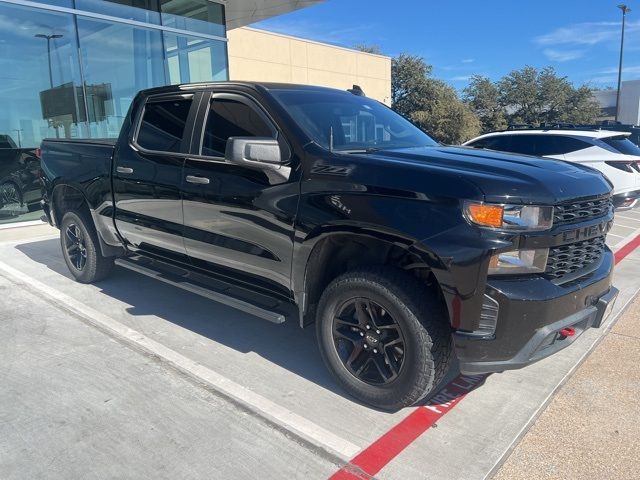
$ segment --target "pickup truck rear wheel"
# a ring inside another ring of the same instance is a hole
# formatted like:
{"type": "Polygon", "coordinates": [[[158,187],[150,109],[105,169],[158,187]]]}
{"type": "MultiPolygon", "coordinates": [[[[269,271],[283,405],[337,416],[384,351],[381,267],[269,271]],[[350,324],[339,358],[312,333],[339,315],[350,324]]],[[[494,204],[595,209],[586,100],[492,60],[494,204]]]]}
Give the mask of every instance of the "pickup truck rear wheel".
{"type": "Polygon", "coordinates": [[[448,370],[452,352],[451,337],[448,321],[441,303],[435,294],[413,276],[399,269],[388,267],[376,267],[349,272],[335,279],[325,290],[318,305],[316,326],[319,345],[324,362],[347,392],[366,403],[385,410],[394,410],[411,405],[428,395],[438,384],[448,370]]]}
{"type": "Polygon", "coordinates": [[[103,256],[100,247],[96,231],[90,218],[83,212],[71,211],[64,214],[60,226],[60,238],[63,255],[68,268],[78,282],[83,283],[92,283],[104,279],[112,270],[114,263],[113,258],[103,256]]]}

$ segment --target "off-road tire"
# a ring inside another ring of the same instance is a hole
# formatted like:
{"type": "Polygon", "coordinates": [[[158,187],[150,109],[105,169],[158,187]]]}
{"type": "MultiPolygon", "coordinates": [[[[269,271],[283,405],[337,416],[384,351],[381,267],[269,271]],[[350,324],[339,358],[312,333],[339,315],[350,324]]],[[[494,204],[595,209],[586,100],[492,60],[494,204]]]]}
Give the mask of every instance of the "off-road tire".
{"type": "Polygon", "coordinates": [[[91,283],[99,281],[107,277],[110,273],[114,265],[114,257],[104,257],[101,251],[97,234],[91,218],[86,213],[78,211],[70,211],[65,213],[60,224],[60,239],[63,256],[70,271],[76,280],[81,283],[91,283]],[[71,259],[67,251],[65,241],[65,237],[67,229],[71,224],[76,225],[82,233],[85,245],[86,255],[86,262],[82,269],[78,269],[71,259]]]}
{"type": "Polygon", "coordinates": [[[331,282],[322,294],[316,313],[316,332],[322,358],[341,386],[350,394],[363,402],[383,410],[394,411],[414,404],[431,393],[448,371],[452,355],[451,329],[443,304],[435,292],[410,274],[397,268],[380,266],[360,269],[345,273],[331,282]],[[384,307],[392,316],[403,332],[406,346],[403,366],[398,375],[391,383],[384,385],[371,385],[354,376],[345,366],[340,358],[333,338],[333,320],[341,305],[356,297],[367,298],[384,307]]]}

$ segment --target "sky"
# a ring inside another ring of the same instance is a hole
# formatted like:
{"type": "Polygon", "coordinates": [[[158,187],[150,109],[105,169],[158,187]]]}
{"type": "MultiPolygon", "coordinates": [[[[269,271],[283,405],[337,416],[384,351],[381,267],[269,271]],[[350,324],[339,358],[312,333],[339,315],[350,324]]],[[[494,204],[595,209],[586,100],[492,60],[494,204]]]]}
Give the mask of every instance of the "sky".
{"type": "MultiPolygon", "coordinates": [[[[466,86],[471,75],[480,74],[496,80],[513,70],[529,65],[540,68],[552,65],[560,75],[565,76],[576,85],[586,84],[594,88],[616,87],[620,46],[621,10],[616,7],[621,0],[458,0],[454,3],[443,0],[327,0],[318,4],[252,25],[254,27],[347,47],[359,44],[376,44],[385,55],[394,56],[404,52],[421,56],[433,67],[433,75],[461,90],[466,86]]],[[[623,80],[640,79],[640,0],[627,0],[627,5],[633,10],[627,15],[624,56],[623,80]]]]}

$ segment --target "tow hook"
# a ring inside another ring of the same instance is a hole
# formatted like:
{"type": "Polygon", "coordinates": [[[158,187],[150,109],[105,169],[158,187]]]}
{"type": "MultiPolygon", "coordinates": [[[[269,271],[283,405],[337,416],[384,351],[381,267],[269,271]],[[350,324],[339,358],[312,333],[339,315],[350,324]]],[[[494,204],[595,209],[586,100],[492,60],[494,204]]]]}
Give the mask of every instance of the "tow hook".
{"type": "Polygon", "coordinates": [[[564,338],[569,337],[575,336],[576,332],[574,328],[572,327],[565,327],[559,331],[559,335],[564,338]]]}

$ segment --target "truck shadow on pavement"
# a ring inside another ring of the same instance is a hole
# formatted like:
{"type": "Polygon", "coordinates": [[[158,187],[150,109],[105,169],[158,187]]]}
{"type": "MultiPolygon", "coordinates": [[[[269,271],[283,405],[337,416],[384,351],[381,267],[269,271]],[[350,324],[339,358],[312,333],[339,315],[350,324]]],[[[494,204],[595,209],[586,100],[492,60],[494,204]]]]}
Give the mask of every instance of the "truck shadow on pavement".
{"type": "MultiPolygon", "coordinates": [[[[283,324],[276,325],[214,301],[163,283],[121,267],[116,266],[109,278],[94,285],[101,290],[93,297],[82,296],[86,305],[102,312],[129,327],[153,338],[170,348],[186,354],[192,359],[225,375],[220,369],[220,359],[210,356],[219,354],[219,344],[243,354],[255,354],[270,362],[353,402],[360,403],[345,393],[335,382],[322,362],[315,340],[315,328],[300,329],[296,319],[289,319],[283,324]],[[122,308],[117,304],[111,304],[103,295],[129,306],[122,308]],[[161,319],[185,330],[176,329],[154,317],[161,319]],[[192,336],[189,332],[199,335],[202,339],[192,336]]],[[[66,278],[73,280],[60,253],[59,240],[53,239],[16,245],[16,249],[33,261],[66,278]]],[[[441,403],[447,398],[459,396],[453,382],[460,377],[456,361],[433,394],[422,401],[421,405],[441,403]]],[[[243,370],[250,367],[255,360],[246,359],[248,364],[231,366],[231,370],[243,370]]],[[[248,373],[247,377],[261,377],[260,371],[248,373]]],[[[53,283],[53,287],[69,294],[68,286],[66,290],[53,283]]],[[[473,389],[480,385],[480,381],[472,380],[473,389]]],[[[229,360],[244,362],[245,358],[236,357],[229,360]]],[[[38,279],[51,285],[51,279],[38,279]]],[[[265,369],[264,363],[257,368],[265,369]]],[[[274,372],[274,381],[279,373],[274,372]]],[[[458,385],[468,384],[463,380],[458,385]]],[[[264,377],[261,381],[270,381],[264,377]]]]}

